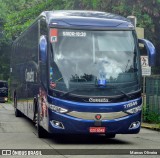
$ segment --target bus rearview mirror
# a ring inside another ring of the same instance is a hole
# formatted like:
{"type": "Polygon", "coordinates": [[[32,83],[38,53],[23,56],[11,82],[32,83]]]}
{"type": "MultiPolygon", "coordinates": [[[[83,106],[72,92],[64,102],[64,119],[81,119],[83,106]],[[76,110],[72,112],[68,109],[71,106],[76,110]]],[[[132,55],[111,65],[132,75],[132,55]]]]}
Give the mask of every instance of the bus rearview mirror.
{"type": "Polygon", "coordinates": [[[39,42],[39,52],[40,60],[44,65],[46,63],[47,59],[47,40],[45,36],[41,36],[39,42]]]}
{"type": "Polygon", "coordinates": [[[148,57],[149,66],[154,66],[155,65],[156,55],[156,50],[154,46],[149,40],[143,39],[138,39],[138,43],[141,44],[143,44],[146,49],[148,57]]]}

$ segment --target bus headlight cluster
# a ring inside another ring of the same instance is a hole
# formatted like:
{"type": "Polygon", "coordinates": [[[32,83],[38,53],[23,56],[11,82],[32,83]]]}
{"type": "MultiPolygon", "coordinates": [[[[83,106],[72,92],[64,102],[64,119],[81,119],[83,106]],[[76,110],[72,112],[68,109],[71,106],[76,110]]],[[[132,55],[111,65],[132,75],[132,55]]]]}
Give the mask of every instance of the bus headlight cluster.
{"type": "Polygon", "coordinates": [[[125,112],[130,114],[134,114],[142,110],[142,105],[135,107],[131,109],[125,111],[125,112]]]}
{"type": "Polygon", "coordinates": [[[60,113],[67,113],[69,111],[67,109],[56,106],[52,104],[49,104],[49,108],[54,111],[60,113]]]}

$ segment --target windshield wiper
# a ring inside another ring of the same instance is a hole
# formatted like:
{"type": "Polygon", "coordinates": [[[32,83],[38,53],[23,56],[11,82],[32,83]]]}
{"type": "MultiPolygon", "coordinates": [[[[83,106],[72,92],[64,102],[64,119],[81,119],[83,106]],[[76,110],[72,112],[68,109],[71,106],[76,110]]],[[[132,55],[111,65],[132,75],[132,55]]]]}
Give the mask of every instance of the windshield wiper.
{"type": "MultiPolygon", "coordinates": [[[[65,93],[61,94],[61,97],[64,97],[68,95],[73,92],[79,90],[77,91],[81,90],[85,90],[87,89],[81,88],[78,88],[71,90],[65,93]]],[[[93,89],[97,89],[99,87],[89,87],[89,89],[86,90],[88,90],[93,89]]]]}
{"type": "Polygon", "coordinates": [[[106,85],[113,88],[114,88],[120,92],[129,99],[131,98],[129,95],[117,87],[113,85],[106,85]]]}
{"type": "MultiPolygon", "coordinates": [[[[95,89],[104,89],[110,87],[115,89],[118,90],[118,91],[129,99],[130,99],[130,96],[126,93],[122,91],[122,90],[115,86],[111,85],[107,85],[104,87],[98,87],[100,86],[92,87],[88,87],[90,88],[86,90],[88,90],[95,89]]],[[[61,97],[64,97],[68,95],[73,92],[79,90],[77,91],[81,90],[85,90],[84,88],[77,88],[72,90],[71,90],[65,93],[61,94],[61,97]]]]}

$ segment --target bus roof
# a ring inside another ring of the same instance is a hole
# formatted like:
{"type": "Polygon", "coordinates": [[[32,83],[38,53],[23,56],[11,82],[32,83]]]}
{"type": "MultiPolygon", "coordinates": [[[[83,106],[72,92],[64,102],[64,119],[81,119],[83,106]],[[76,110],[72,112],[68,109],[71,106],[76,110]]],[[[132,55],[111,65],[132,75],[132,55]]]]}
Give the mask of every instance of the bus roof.
{"type": "Polygon", "coordinates": [[[70,10],[61,10],[57,11],[48,11],[42,12],[40,16],[45,16],[47,21],[48,25],[55,27],[55,26],[68,27],[76,27],[100,28],[119,28],[134,29],[134,27],[128,19],[118,15],[109,13],[96,11],[70,10]]]}

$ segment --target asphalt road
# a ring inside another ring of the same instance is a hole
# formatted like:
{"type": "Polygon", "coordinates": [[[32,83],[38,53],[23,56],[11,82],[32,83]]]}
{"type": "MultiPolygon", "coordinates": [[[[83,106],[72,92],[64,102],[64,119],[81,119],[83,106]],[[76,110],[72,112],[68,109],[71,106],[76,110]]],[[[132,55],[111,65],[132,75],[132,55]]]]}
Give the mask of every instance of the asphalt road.
{"type": "MultiPolygon", "coordinates": [[[[130,149],[130,151],[137,151],[137,149],[144,149],[141,151],[154,151],[154,149],[160,149],[160,132],[141,128],[140,134],[126,135],[118,135],[113,139],[106,139],[103,135],[95,136],[79,136],[71,135],[55,137],[51,138],[41,139],[37,138],[36,128],[32,122],[28,119],[24,117],[15,118],[13,108],[11,104],[6,104],[0,103],[0,149],[8,149],[6,150],[17,149],[18,151],[21,149],[25,150],[29,149],[31,150],[36,149],[34,150],[41,149],[50,149],[49,152],[55,152],[54,158],[67,158],[78,157],[76,158],[83,157],[87,158],[90,157],[97,158],[97,155],[89,155],[89,153],[102,152],[96,149],[110,149],[107,151],[115,152],[115,155],[98,155],[98,157],[111,157],[109,158],[120,157],[124,158],[133,157],[137,157],[137,155],[120,155],[120,152],[124,149],[130,149]],[[78,152],[78,155],[73,155],[65,154],[64,150],[58,150],[61,149],[71,149],[66,152],[78,152]],[[77,148],[79,150],[73,150],[77,148]],[[118,149],[114,151],[112,149],[118,149]]],[[[138,155],[138,157],[147,157],[152,158],[160,157],[160,155],[146,155],[138,155]]],[[[44,155],[40,157],[53,157],[53,155],[44,155]]],[[[36,157],[34,156],[22,156],[25,157],[36,157]]],[[[14,155],[9,157],[19,157],[14,155]]],[[[7,157],[9,156],[0,156],[1,157],[7,157]]]]}

